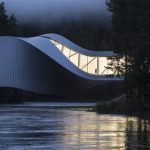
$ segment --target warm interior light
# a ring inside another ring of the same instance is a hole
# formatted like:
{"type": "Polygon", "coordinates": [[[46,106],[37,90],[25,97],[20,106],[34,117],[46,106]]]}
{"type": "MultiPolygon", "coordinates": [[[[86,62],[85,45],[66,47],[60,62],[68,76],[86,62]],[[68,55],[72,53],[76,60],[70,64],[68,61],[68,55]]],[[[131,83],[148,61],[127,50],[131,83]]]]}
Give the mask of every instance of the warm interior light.
{"type": "Polygon", "coordinates": [[[83,71],[90,74],[95,75],[113,75],[113,72],[110,70],[106,69],[109,59],[108,61],[107,57],[94,57],[85,55],[78,53],[62,44],[54,40],[50,39],[51,42],[65,55],[67,59],[69,59],[72,63],[83,71]]]}

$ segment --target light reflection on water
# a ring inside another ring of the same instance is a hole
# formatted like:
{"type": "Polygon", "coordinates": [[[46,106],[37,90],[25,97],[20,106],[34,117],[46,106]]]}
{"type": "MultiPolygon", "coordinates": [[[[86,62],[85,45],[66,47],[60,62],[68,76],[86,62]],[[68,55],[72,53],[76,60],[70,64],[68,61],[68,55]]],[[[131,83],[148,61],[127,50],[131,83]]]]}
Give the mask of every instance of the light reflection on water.
{"type": "Polygon", "coordinates": [[[61,109],[57,108],[52,110],[51,107],[40,107],[35,106],[30,107],[20,106],[21,107],[13,106],[6,107],[2,106],[4,107],[0,107],[0,150],[64,150],[70,150],[75,149],[88,150],[112,150],[110,149],[119,150],[135,150],[150,149],[150,121],[141,119],[136,117],[132,117],[113,115],[98,115],[93,112],[88,112],[83,110],[61,109]]]}

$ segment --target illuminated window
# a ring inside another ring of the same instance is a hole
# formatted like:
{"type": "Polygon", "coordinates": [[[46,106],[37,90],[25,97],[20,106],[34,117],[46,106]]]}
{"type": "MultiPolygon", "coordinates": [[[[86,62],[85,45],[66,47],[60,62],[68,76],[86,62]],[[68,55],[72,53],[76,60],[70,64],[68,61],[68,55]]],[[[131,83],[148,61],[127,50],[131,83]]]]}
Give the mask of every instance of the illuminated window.
{"type": "Polygon", "coordinates": [[[102,75],[113,74],[113,72],[112,71],[107,69],[108,64],[109,62],[107,58],[108,57],[94,57],[88,56],[81,54],[78,53],[65,46],[58,42],[53,40],[50,40],[67,58],[68,59],[75,65],[83,71],[89,73],[89,74],[98,75],[102,75]]]}
{"type": "Polygon", "coordinates": [[[80,69],[86,72],[87,72],[87,68],[88,70],[87,65],[88,61],[87,56],[80,54],[80,69]]]}
{"type": "Polygon", "coordinates": [[[70,49],[66,47],[64,47],[63,50],[62,54],[63,53],[68,59],[70,54],[70,49]]]}
{"type": "Polygon", "coordinates": [[[95,74],[95,76],[98,72],[97,65],[97,57],[88,57],[88,73],[93,74],[95,74]]]}
{"type": "Polygon", "coordinates": [[[77,66],[78,66],[78,53],[75,52],[71,50],[69,58],[71,62],[77,66]]]}

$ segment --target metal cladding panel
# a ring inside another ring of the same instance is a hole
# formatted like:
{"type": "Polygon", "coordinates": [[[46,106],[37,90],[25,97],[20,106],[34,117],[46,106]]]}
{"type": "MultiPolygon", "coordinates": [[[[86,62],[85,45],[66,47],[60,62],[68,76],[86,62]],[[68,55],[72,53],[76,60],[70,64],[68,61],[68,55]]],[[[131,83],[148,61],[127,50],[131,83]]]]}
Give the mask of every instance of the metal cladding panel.
{"type": "Polygon", "coordinates": [[[41,93],[50,94],[55,92],[54,89],[55,91],[55,86],[53,86],[54,88],[51,88],[50,84],[53,84],[52,72],[51,65],[52,67],[51,59],[35,48],[28,44],[18,39],[10,37],[2,37],[4,38],[0,38],[0,86],[3,87],[13,87],[23,89],[30,91],[41,93]]]}
{"type": "Polygon", "coordinates": [[[67,95],[90,88],[97,85],[116,80],[122,80],[119,78],[108,78],[95,76],[84,72],[77,67],[72,63],[59,51],[57,47],[50,42],[48,38],[40,37],[27,38],[7,37],[0,37],[0,87],[12,87],[26,90],[44,94],[67,94],[67,95]]]}
{"type": "Polygon", "coordinates": [[[25,41],[29,43],[34,46],[47,55],[51,58],[56,62],[66,69],[78,76],[85,79],[90,80],[103,81],[107,80],[105,81],[116,80],[122,80],[122,78],[114,77],[115,78],[102,76],[97,76],[90,74],[87,73],[83,71],[76,66],[69,60],[65,57],[55,45],[49,41],[49,39],[42,37],[34,37],[32,38],[20,38],[20,39],[25,41]]]}
{"type": "Polygon", "coordinates": [[[98,56],[102,57],[115,56],[116,54],[112,51],[94,51],[85,49],[79,46],[67,39],[59,35],[55,34],[46,34],[41,36],[44,37],[55,40],[71,49],[72,49],[77,52],[85,55],[92,56],[98,56]]]}

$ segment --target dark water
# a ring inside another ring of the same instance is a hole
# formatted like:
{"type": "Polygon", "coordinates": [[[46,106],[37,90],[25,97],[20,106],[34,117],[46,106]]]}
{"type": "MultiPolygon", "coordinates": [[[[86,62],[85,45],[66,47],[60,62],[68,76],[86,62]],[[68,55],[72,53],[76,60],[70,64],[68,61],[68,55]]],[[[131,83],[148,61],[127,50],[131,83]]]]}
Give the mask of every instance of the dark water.
{"type": "MultiPolygon", "coordinates": [[[[0,150],[146,150],[150,149],[150,121],[141,119],[136,117],[131,117],[115,115],[98,115],[93,112],[88,112],[83,109],[62,109],[60,108],[52,109],[51,106],[56,104],[44,104],[40,103],[36,104],[29,103],[21,106],[0,106],[0,150]]],[[[76,106],[79,105],[85,105],[83,104],[75,104],[76,106]]],[[[65,106],[70,104],[62,104],[65,106]]],[[[94,104],[88,104],[89,106],[94,104]]],[[[59,106],[58,102],[56,105],[59,106]]]]}

